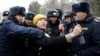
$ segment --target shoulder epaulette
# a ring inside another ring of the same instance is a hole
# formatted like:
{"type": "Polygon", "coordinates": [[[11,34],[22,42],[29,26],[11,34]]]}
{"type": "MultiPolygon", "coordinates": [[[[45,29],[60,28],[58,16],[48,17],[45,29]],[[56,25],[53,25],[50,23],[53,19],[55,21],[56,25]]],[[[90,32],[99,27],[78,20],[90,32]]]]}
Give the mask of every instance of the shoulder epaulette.
{"type": "Polygon", "coordinates": [[[96,22],[100,22],[100,18],[98,17],[97,17],[93,20],[96,22]]]}

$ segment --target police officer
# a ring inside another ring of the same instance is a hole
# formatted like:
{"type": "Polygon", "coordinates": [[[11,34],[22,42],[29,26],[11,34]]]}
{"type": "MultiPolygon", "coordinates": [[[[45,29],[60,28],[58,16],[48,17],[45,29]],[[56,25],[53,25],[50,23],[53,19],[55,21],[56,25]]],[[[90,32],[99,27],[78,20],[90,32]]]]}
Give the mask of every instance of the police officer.
{"type": "Polygon", "coordinates": [[[25,21],[23,23],[24,26],[29,27],[33,27],[34,26],[33,23],[33,19],[35,15],[36,14],[30,13],[26,13],[25,17],[25,21]]]}
{"type": "MultiPolygon", "coordinates": [[[[94,21],[95,17],[91,14],[90,10],[90,6],[89,3],[85,2],[81,2],[79,3],[73,4],[72,7],[72,11],[76,13],[76,15],[78,18],[77,22],[73,24],[79,23],[77,24],[80,24],[82,27],[82,31],[80,35],[73,39],[71,44],[70,53],[69,52],[70,56],[99,56],[100,52],[100,23],[98,21],[94,21]]],[[[67,32],[71,32],[74,26],[72,25],[69,26],[69,31],[67,32]]]]}
{"type": "Polygon", "coordinates": [[[5,20],[6,20],[9,14],[9,11],[4,11],[3,14],[3,18],[0,19],[0,37],[2,37],[2,25],[4,21],[5,20]]]}
{"type": "Polygon", "coordinates": [[[53,11],[49,11],[47,14],[48,21],[47,26],[48,31],[51,36],[60,36],[60,34],[63,30],[63,26],[62,29],[58,26],[60,25],[59,15],[58,11],[54,10],[53,11]]]}
{"type": "Polygon", "coordinates": [[[3,22],[5,20],[6,20],[9,14],[9,11],[4,11],[3,13],[3,17],[0,21],[1,21],[0,24],[1,26],[3,22]]]}
{"type": "Polygon", "coordinates": [[[8,17],[9,13],[9,11],[4,11],[3,14],[3,18],[6,19],[8,17]]]}
{"type": "MultiPolygon", "coordinates": [[[[28,38],[26,38],[25,41],[25,47],[24,51],[26,54],[24,55],[28,56],[32,56],[35,51],[32,49],[35,49],[35,47],[33,47],[34,43],[33,45],[33,40],[28,38]]],[[[35,15],[34,13],[26,13],[25,15],[25,19],[22,24],[22,25],[26,27],[30,27],[34,28],[33,21],[33,19],[35,15]]]]}
{"type": "MultiPolygon", "coordinates": [[[[29,39],[33,39],[33,41],[36,41],[37,45],[42,45],[42,46],[50,44],[48,45],[52,44],[51,45],[53,44],[56,45],[56,43],[61,43],[59,42],[64,43],[66,43],[66,40],[71,39],[80,34],[81,30],[80,24],[79,26],[78,24],[76,28],[75,26],[75,30],[71,33],[67,35],[64,36],[64,38],[60,38],[60,41],[56,41],[56,42],[55,44],[54,39],[50,39],[53,41],[53,43],[48,40],[50,40],[49,38],[45,37],[45,33],[41,30],[34,28],[29,27],[25,27],[21,25],[23,20],[23,18],[25,15],[25,8],[20,6],[15,6],[10,8],[10,13],[7,19],[7,20],[4,21],[2,28],[2,37],[0,37],[0,56],[26,56],[26,53],[24,53],[25,50],[24,49],[25,45],[24,47],[24,39],[28,38],[29,39]],[[77,28],[78,32],[76,30],[77,28]]],[[[38,52],[36,51],[35,50],[32,56],[36,56],[35,55],[34,53],[38,52]]],[[[38,20],[38,19],[36,19],[34,23],[36,24],[38,20]]],[[[36,18],[39,18],[37,16],[36,16],[36,18]]],[[[42,26],[44,26],[43,24],[42,26]]]]}
{"type": "Polygon", "coordinates": [[[10,8],[10,13],[7,19],[8,20],[5,20],[2,26],[2,37],[0,37],[0,56],[25,56],[26,53],[24,53],[24,47],[25,47],[24,43],[24,39],[28,38],[33,39],[40,39],[44,36],[44,32],[38,29],[27,27],[29,28],[22,26],[21,26],[23,18],[25,15],[25,8],[20,6],[15,6],[10,8]]]}
{"type": "Polygon", "coordinates": [[[69,11],[65,13],[63,21],[64,20],[65,21],[64,24],[65,29],[64,33],[66,34],[68,31],[68,29],[66,29],[70,26],[69,25],[73,23],[74,12],[70,11],[69,11]]]}

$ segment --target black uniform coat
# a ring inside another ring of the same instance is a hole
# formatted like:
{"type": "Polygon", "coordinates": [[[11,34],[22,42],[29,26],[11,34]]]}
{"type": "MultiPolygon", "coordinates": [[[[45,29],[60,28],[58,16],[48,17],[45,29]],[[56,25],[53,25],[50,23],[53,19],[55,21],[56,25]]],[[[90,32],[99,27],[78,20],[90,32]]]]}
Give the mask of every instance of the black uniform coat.
{"type": "Polygon", "coordinates": [[[11,17],[9,17],[8,20],[5,20],[2,26],[2,28],[0,36],[1,36],[0,39],[0,56],[24,56],[23,52],[24,50],[24,46],[25,48],[24,43],[24,39],[28,38],[35,39],[33,40],[37,39],[41,39],[44,34],[44,32],[40,30],[32,28],[27,27],[29,28],[27,28],[19,25],[16,19],[17,18],[11,17]]]}
{"type": "MultiPolygon", "coordinates": [[[[80,56],[99,56],[100,52],[100,22],[98,22],[94,21],[95,17],[89,14],[85,19],[85,20],[81,22],[77,22],[82,26],[83,29],[81,35],[76,37],[77,38],[74,38],[71,44],[70,50],[70,54],[69,52],[70,56],[75,56],[73,55],[80,56]]],[[[72,26],[76,24],[75,23],[71,24],[68,28],[69,31],[67,32],[71,32],[74,27],[75,26],[72,26]]]]}

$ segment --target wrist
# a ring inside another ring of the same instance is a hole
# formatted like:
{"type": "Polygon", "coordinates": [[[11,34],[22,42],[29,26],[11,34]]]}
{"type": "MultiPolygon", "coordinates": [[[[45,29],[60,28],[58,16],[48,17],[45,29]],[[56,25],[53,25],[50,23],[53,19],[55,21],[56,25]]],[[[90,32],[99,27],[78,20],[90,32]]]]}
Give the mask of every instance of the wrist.
{"type": "Polygon", "coordinates": [[[76,34],[72,32],[73,33],[70,33],[71,38],[76,37],[76,34]]]}

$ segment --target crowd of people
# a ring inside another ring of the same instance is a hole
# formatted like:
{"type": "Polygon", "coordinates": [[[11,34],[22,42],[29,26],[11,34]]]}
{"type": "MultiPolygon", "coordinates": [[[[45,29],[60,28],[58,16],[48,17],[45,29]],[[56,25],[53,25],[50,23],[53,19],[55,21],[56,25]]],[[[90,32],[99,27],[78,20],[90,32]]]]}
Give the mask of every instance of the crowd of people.
{"type": "Polygon", "coordinates": [[[4,11],[3,16],[3,20],[1,24],[0,25],[0,56],[100,56],[100,22],[91,12],[91,8],[89,4],[90,3],[84,2],[79,2],[81,3],[76,3],[72,5],[72,11],[69,11],[64,14],[63,13],[61,9],[56,9],[48,11],[47,15],[39,14],[30,13],[26,13],[26,9],[24,7],[18,6],[11,7],[9,11],[4,11]]]}

